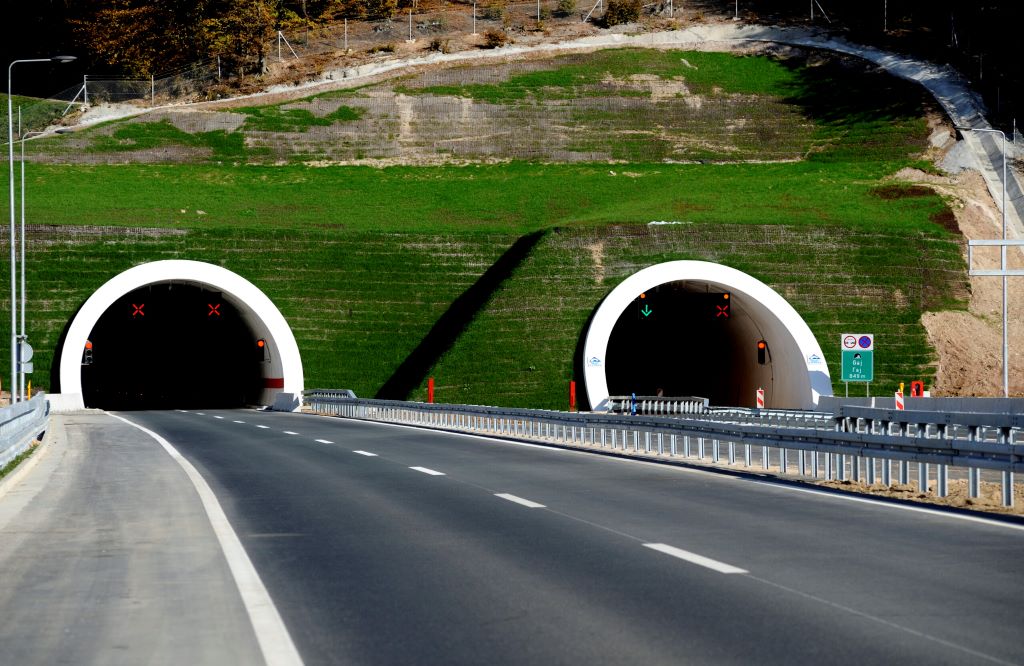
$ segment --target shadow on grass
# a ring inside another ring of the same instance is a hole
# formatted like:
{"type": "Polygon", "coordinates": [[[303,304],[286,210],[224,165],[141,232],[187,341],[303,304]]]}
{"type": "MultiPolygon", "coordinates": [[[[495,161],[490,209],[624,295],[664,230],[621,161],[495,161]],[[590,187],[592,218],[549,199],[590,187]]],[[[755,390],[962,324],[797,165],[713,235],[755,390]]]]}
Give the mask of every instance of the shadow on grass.
{"type": "Polygon", "coordinates": [[[521,237],[506,250],[498,260],[480,276],[478,280],[458,297],[452,303],[419,344],[405,359],[376,393],[375,398],[405,400],[416,389],[422,385],[430,370],[451,347],[502,284],[532,251],[547,232],[542,230],[521,237]]]}
{"type": "Polygon", "coordinates": [[[797,80],[789,86],[785,102],[801,108],[803,114],[818,126],[817,141],[819,148],[810,158],[824,161],[906,160],[908,153],[921,152],[927,133],[927,126],[923,119],[924,112],[935,104],[923,87],[916,83],[898,78],[857,59],[831,56],[816,64],[808,64],[802,59],[784,59],[783,64],[794,71],[797,80]]]}

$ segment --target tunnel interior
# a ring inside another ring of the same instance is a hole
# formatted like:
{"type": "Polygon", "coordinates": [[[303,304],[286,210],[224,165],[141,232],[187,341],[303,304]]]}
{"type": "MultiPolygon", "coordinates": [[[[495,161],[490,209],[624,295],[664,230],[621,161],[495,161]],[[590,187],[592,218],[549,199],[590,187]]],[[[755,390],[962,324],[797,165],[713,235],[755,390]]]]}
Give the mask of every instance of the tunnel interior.
{"type": "Polygon", "coordinates": [[[609,395],[662,395],[671,397],[698,396],[708,398],[712,405],[753,405],[757,388],[764,388],[770,401],[773,380],[770,341],[765,341],[763,352],[758,354],[758,343],[764,340],[761,328],[744,306],[743,299],[727,291],[694,281],[677,281],[662,284],[638,294],[617,319],[610,336],[606,356],[606,375],[609,395]]]}
{"type": "Polygon", "coordinates": [[[90,333],[82,359],[82,389],[85,406],[111,409],[226,408],[257,404],[262,387],[262,368],[266,351],[237,309],[218,292],[183,283],[158,283],[139,288],[117,299],[101,316],[90,333]]]}

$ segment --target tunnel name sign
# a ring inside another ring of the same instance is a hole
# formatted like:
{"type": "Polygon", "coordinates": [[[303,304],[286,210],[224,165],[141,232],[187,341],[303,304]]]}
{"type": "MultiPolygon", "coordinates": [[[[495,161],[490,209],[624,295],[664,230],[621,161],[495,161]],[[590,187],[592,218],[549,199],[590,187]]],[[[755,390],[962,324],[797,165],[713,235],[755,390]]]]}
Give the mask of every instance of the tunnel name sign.
{"type": "Polygon", "coordinates": [[[841,380],[845,382],[873,382],[873,334],[843,333],[841,337],[841,380]]]}

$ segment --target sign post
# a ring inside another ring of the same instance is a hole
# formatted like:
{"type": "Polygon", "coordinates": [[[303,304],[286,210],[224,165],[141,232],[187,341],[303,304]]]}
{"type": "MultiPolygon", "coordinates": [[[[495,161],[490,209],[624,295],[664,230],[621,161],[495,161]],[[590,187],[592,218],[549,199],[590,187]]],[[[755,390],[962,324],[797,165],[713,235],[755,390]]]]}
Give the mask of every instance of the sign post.
{"type": "Polygon", "coordinates": [[[841,370],[842,380],[846,385],[846,393],[848,398],[848,382],[863,382],[867,384],[867,395],[870,396],[870,384],[873,380],[873,363],[874,341],[873,334],[843,333],[841,337],[841,370]]]}

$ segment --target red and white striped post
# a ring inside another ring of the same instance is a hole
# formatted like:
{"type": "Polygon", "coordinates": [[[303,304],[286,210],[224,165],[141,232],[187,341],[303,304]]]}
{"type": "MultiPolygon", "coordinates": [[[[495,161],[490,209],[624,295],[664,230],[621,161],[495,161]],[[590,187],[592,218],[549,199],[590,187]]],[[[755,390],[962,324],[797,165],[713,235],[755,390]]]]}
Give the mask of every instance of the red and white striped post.
{"type": "Polygon", "coordinates": [[[904,394],[901,390],[895,392],[895,406],[896,410],[905,410],[904,394]]]}
{"type": "Polygon", "coordinates": [[[765,405],[764,394],[764,389],[759,387],[756,392],[756,407],[759,409],[763,409],[765,405]]]}

